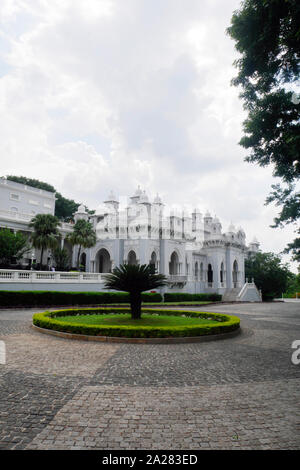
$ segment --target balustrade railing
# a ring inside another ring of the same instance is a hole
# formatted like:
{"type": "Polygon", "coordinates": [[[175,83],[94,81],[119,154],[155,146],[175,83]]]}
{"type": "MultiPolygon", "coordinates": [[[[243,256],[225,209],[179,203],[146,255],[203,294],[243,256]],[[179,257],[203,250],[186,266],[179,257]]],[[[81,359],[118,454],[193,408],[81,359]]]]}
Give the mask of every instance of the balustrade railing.
{"type": "Polygon", "coordinates": [[[57,282],[99,282],[103,281],[103,274],[101,273],[70,272],[46,271],[15,270],[10,270],[0,269],[0,282],[57,282]]]}

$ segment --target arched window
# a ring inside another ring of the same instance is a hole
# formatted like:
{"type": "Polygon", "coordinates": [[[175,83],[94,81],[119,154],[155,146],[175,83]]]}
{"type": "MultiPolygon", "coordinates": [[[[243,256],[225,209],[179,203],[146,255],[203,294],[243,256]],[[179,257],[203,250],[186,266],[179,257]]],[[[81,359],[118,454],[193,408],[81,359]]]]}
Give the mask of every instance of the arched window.
{"type": "Polygon", "coordinates": [[[137,261],[136,254],[132,249],[128,254],[128,256],[127,260],[129,265],[137,265],[137,261]]]}
{"type": "Polygon", "coordinates": [[[155,271],[157,268],[157,257],[155,251],[153,251],[151,255],[151,258],[149,263],[153,270],[155,271]]]}
{"type": "Polygon", "coordinates": [[[211,264],[208,264],[208,272],[207,270],[208,278],[208,283],[211,284],[213,283],[213,272],[211,264]]]}
{"type": "Polygon", "coordinates": [[[236,260],[235,260],[233,264],[233,274],[232,272],[233,285],[234,287],[238,287],[238,264],[236,260]]]}
{"type": "Polygon", "coordinates": [[[224,281],[224,264],[222,261],[220,271],[220,282],[223,283],[224,281]]]}
{"type": "Polygon", "coordinates": [[[203,281],[203,264],[201,261],[200,268],[200,280],[203,281]]]}
{"type": "Polygon", "coordinates": [[[103,248],[99,251],[98,256],[98,267],[99,265],[98,272],[101,273],[106,273],[111,272],[111,264],[110,255],[108,251],[105,249],[103,248]]]}
{"type": "Polygon", "coordinates": [[[195,265],[195,279],[198,280],[198,262],[196,262],[195,265]]]}
{"type": "Polygon", "coordinates": [[[178,274],[179,270],[179,259],[177,253],[174,251],[171,256],[169,266],[169,273],[170,275],[174,275],[178,274]]]}

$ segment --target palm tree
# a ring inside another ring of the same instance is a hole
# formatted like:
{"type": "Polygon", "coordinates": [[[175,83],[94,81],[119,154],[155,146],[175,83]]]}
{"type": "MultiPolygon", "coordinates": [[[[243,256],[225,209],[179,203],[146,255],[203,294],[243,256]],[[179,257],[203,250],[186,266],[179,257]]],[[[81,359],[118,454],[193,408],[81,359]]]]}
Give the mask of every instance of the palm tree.
{"type": "Polygon", "coordinates": [[[73,232],[66,237],[66,240],[70,242],[73,246],[75,245],[79,245],[77,256],[77,269],[79,269],[80,256],[82,247],[85,248],[90,248],[96,244],[96,234],[91,223],[81,219],[78,220],[74,226],[73,232]]]}
{"type": "Polygon", "coordinates": [[[43,256],[44,250],[48,248],[54,249],[58,244],[57,238],[59,235],[58,226],[60,225],[59,221],[57,217],[50,214],[37,214],[31,221],[29,225],[34,230],[31,236],[32,245],[36,248],[41,249],[40,266],[42,266],[43,256]]]}
{"type": "Polygon", "coordinates": [[[113,290],[129,292],[130,297],[131,315],[132,319],[141,319],[141,303],[142,305],[141,292],[146,291],[166,285],[166,277],[163,275],[154,273],[151,265],[131,265],[125,264],[118,267],[114,268],[112,273],[104,276],[105,282],[105,287],[113,290]]]}

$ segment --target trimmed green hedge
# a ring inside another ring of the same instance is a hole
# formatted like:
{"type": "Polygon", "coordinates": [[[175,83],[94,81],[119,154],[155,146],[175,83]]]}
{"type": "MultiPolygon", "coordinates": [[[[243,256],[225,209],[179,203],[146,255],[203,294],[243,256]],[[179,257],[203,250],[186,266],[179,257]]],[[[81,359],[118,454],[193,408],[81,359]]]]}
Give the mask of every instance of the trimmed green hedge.
{"type": "Polygon", "coordinates": [[[164,301],[167,302],[172,302],[193,301],[221,301],[222,297],[222,295],[215,293],[210,293],[206,294],[204,293],[200,294],[178,293],[165,293],[164,296],[164,301]]]}
{"type": "MultiPolygon", "coordinates": [[[[0,291],[0,306],[24,306],[29,307],[66,305],[68,306],[77,305],[110,304],[129,303],[129,294],[125,292],[71,292],[49,291],[0,291]]],[[[162,302],[162,296],[158,293],[142,293],[142,302],[162,302]]]]}
{"type": "Polygon", "coordinates": [[[100,325],[72,324],[65,321],[60,321],[58,317],[68,315],[72,316],[77,315],[89,314],[128,313],[131,311],[127,308],[89,308],[87,309],[71,309],[49,312],[38,313],[33,316],[33,324],[41,328],[75,334],[98,336],[141,338],[183,337],[186,337],[227,333],[238,329],[240,325],[240,319],[235,316],[206,312],[202,312],[175,310],[143,309],[142,313],[160,314],[165,315],[194,317],[205,318],[212,320],[216,320],[216,324],[212,324],[195,326],[150,327],[140,326],[100,325]]]}

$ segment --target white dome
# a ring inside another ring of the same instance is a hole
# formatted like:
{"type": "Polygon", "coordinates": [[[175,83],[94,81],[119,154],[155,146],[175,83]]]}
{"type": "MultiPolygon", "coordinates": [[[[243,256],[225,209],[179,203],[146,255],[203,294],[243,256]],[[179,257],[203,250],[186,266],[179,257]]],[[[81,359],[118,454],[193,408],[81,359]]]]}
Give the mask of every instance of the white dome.
{"type": "Polygon", "coordinates": [[[207,211],[205,215],[205,218],[211,218],[211,215],[209,211],[207,211]]]}
{"type": "Polygon", "coordinates": [[[78,213],[86,213],[86,210],[84,205],[82,204],[78,207],[77,212],[78,213]]]}
{"type": "Polygon", "coordinates": [[[145,191],[141,194],[139,202],[142,203],[149,203],[149,201],[148,196],[147,196],[145,191]]]}
{"type": "Polygon", "coordinates": [[[229,227],[228,228],[228,233],[235,233],[236,231],[236,230],[235,226],[231,223],[229,227]]]}
{"type": "Polygon", "coordinates": [[[110,201],[117,202],[117,198],[114,192],[111,190],[107,198],[107,201],[110,201]]]}
{"type": "Polygon", "coordinates": [[[154,204],[162,204],[162,201],[158,194],[157,194],[154,200],[154,204]]]}
{"type": "Polygon", "coordinates": [[[142,195],[142,191],[139,185],[138,188],[135,192],[134,197],[141,196],[142,195]]]}

